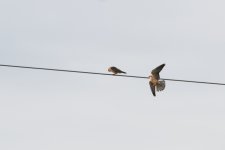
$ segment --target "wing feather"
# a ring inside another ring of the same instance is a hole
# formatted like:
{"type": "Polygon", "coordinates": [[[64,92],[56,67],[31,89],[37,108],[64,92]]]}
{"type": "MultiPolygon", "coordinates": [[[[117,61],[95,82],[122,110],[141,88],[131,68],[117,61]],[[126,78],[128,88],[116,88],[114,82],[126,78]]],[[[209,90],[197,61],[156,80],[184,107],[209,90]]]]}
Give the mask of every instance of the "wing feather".
{"type": "Polygon", "coordinates": [[[159,80],[160,79],[160,75],[159,74],[161,70],[162,70],[165,65],[166,64],[163,64],[159,66],[152,70],[151,74],[155,77],[155,79],[159,80]]]}
{"type": "Polygon", "coordinates": [[[111,66],[111,70],[116,73],[127,73],[113,66],[112,68],[111,66]]]}
{"type": "Polygon", "coordinates": [[[156,96],[155,89],[155,87],[152,82],[149,81],[150,88],[153,95],[154,96],[156,96]]]}
{"type": "Polygon", "coordinates": [[[151,73],[154,74],[159,74],[159,73],[163,68],[165,65],[166,64],[163,64],[159,66],[154,69],[153,69],[151,73]]]}

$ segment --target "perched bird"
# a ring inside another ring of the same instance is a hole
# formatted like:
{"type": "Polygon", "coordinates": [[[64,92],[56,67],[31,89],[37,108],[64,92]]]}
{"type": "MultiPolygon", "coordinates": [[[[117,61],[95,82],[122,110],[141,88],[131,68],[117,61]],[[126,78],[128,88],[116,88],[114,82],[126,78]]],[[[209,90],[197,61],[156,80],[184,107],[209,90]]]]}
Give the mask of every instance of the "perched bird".
{"type": "Polygon", "coordinates": [[[166,64],[163,64],[159,66],[152,70],[150,77],[149,75],[150,80],[149,83],[153,96],[156,96],[156,94],[155,90],[160,91],[164,90],[165,88],[165,82],[164,80],[160,80],[160,76],[159,74],[161,70],[162,70],[165,65],[166,64]]]}
{"type": "Polygon", "coordinates": [[[113,66],[108,68],[108,72],[112,72],[114,76],[115,75],[119,73],[123,73],[126,74],[126,72],[122,71],[119,69],[113,66]]]}

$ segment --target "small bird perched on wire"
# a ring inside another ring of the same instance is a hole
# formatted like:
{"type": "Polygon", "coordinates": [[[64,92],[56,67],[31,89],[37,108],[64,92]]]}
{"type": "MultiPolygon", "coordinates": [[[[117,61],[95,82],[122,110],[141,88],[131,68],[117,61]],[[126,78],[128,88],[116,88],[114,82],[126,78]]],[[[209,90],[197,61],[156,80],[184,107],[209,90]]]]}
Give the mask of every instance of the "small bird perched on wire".
{"type": "Polygon", "coordinates": [[[108,72],[112,72],[114,76],[115,75],[119,73],[123,73],[126,74],[126,72],[122,71],[119,69],[113,66],[108,68],[108,72]]]}
{"type": "Polygon", "coordinates": [[[150,80],[149,83],[153,96],[156,96],[156,92],[154,91],[158,90],[156,91],[161,91],[165,89],[165,82],[164,80],[160,80],[160,76],[159,74],[161,70],[162,70],[165,65],[166,64],[163,64],[159,66],[152,70],[150,77],[149,75],[150,80]]]}

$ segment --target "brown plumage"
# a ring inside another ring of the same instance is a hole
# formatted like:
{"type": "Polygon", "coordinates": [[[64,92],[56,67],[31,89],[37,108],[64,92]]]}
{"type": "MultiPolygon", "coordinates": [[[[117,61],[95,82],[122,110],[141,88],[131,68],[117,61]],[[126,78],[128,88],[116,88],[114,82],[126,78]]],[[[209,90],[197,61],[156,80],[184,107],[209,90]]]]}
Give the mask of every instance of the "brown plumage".
{"type": "Polygon", "coordinates": [[[156,94],[155,90],[160,91],[164,90],[165,86],[165,82],[164,80],[160,80],[160,76],[159,74],[161,70],[162,70],[165,65],[166,64],[163,64],[159,66],[152,70],[150,77],[149,75],[150,80],[149,83],[153,96],[156,96],[156,94]]]}
{"type": "Polygon", "coordinates": [[[126,74],[126,72],[122,71],[119,69],[113,66],[108,68],[108,72],[112,72],[114,76],[115,75],[119,73],[123,73],[126,74]]]}

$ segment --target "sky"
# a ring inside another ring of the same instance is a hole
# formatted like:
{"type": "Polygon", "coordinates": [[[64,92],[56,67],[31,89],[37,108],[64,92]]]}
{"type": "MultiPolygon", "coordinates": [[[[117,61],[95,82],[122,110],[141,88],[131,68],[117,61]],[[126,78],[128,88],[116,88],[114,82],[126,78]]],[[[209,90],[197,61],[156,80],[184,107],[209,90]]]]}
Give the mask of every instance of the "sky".
{"type": "MultiPolygon", "coordinates": [[[[158,150],[191,150],[209,150],[214,149],[225,150],[225,86],[188,83],[166,81],[166,87],[164,91],[156,93],[156,97],[152,96],[147,79],[123,78],[117,77],[33,70],[0,67],[0,149],[9,150],[59,150],[63,149],[70,150],[78,149],[83,150],[95,149],[100,150],[122,150],[126,149],[133,150],[147,150],[151,149],[158,150]]],[[[171,0],[160,0],[156,1],[148,0],[62,0],[1,0],[0,5],[0,64],[18,65],[64,69],[99,72],[106,73],[109,66],[115,66],[125,71],[130,75],[148,76],[152,69],[163,63],[167,64],[161,72],[161,78],[167,78],[204,81],[225,83],[225,72],[224,68],[225,60],[225,17],[224,0],[191,0],[187,1],[171,0]]]]}

